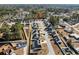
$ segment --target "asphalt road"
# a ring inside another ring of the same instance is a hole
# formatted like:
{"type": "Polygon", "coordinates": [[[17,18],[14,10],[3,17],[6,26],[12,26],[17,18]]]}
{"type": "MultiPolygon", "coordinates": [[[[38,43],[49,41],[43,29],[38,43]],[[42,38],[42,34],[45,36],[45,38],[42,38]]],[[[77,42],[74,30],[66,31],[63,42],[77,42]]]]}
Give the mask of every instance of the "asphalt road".
{"type": "Polygon", "coordinates": [[[0,42],[1,43],[15,43],[26,42],[25,40],[17,40],[15,41],[6,41],[0,42]]]}
{"type": "MultiPolygon", "coordinates": [[[[48,55],[55,55],[55,53],[52,46],[50,41],[48,37],[48,34],[45,30],[45,39],[47,43],[48,50],[48,52],[49,50],[48,55]]],[[[39,23],[41,27],[42,25],[43,27],[41,28],[44,28],[44,24],[43,21],[39,21],[35,23],[39,23]]]]}
{"type": "Polygon", "coordinates": [[[55,53],[50,41],[48,37],[48,33],[46,31],[45,34],[45,39],[46,39],[49,52],[48,55],[55,55],[55,53]]]}

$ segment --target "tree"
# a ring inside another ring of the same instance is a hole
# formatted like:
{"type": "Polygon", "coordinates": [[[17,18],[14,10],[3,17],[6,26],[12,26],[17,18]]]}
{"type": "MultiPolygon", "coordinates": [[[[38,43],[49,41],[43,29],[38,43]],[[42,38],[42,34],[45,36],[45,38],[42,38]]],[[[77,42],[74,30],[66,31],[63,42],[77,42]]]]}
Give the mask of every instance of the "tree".
{"type": "Polygon", "coordinates": [[[64,18],[63,19],[63,20],[68,22],[69,21],[71,20],[71,17],[66,17],[64,18]]]}
{"type": "Polygon", "coordinates": [[[3,32],[4,31],[5,32],[9,32],[10,28],[9,29],[10,26],[5,22],[4,22],[1,28],[3,32]]]}
{"type": "Polygon", "coordinates": [[[59,17],[57,16],[51,16],[49,20],[50,23],[54,26],[58,25],[59,21],[59,17]]]}
{"type": "Polygon", "coordinates": [[[71,45],[72,45],[72,39],[68,39],[70,40],[67,40],[67,43],[71,45]]]}

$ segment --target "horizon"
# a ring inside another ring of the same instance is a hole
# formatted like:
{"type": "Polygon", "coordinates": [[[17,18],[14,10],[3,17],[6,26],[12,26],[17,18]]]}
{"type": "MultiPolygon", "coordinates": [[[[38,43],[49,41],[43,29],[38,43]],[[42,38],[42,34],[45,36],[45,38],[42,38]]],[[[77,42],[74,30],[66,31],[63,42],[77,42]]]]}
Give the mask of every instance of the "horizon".
{"type": "Polygon", "coordinates": [[[45,8],[79,8],[79,4],[0,4],[0,8],[6,7],[4,8],[10,7],[14,8],[14,7],[18,8],[17,7],[21,8],[25,8],[30,7],[36,8],[40,7],[45,8]]]}

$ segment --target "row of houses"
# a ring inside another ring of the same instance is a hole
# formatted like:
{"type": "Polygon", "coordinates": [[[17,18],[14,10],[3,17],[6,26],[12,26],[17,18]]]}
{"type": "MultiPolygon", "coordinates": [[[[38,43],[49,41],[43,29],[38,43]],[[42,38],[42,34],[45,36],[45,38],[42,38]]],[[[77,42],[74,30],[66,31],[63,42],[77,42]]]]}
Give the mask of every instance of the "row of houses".
{"type": "Polygon", "coordinates": [[[37,51],[41,49],[40,38],[39,40],[40,35],[38,29],[37,30],[38,26],[37,23],[33,23],[32,26],[32,49],[33,51],[37,51]]]}

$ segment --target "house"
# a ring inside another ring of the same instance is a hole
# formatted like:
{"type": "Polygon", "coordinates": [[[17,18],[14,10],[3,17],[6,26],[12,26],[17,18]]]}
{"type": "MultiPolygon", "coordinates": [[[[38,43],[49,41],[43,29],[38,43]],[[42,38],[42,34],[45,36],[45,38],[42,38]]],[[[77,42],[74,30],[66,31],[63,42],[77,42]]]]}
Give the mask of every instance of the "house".
{"type": "Polygon", "coordinates": [[[64,31],[71,33],[72,32],[72,28],[68,26],[67,25],[64,29],[64,31]]]}
{"type": "Polygon", "coordinates": [[[79,40],[79,35],[75,33],[71,34],[68,36],[73,37],[77,40],[79,40]]]}
{"type": "Polygon", "coordinates": [[[38,40],[33,40],[32,45],[32,49],[33,51],[37,51],[37,50],[41,49],[40,41],[38,40]]]}

